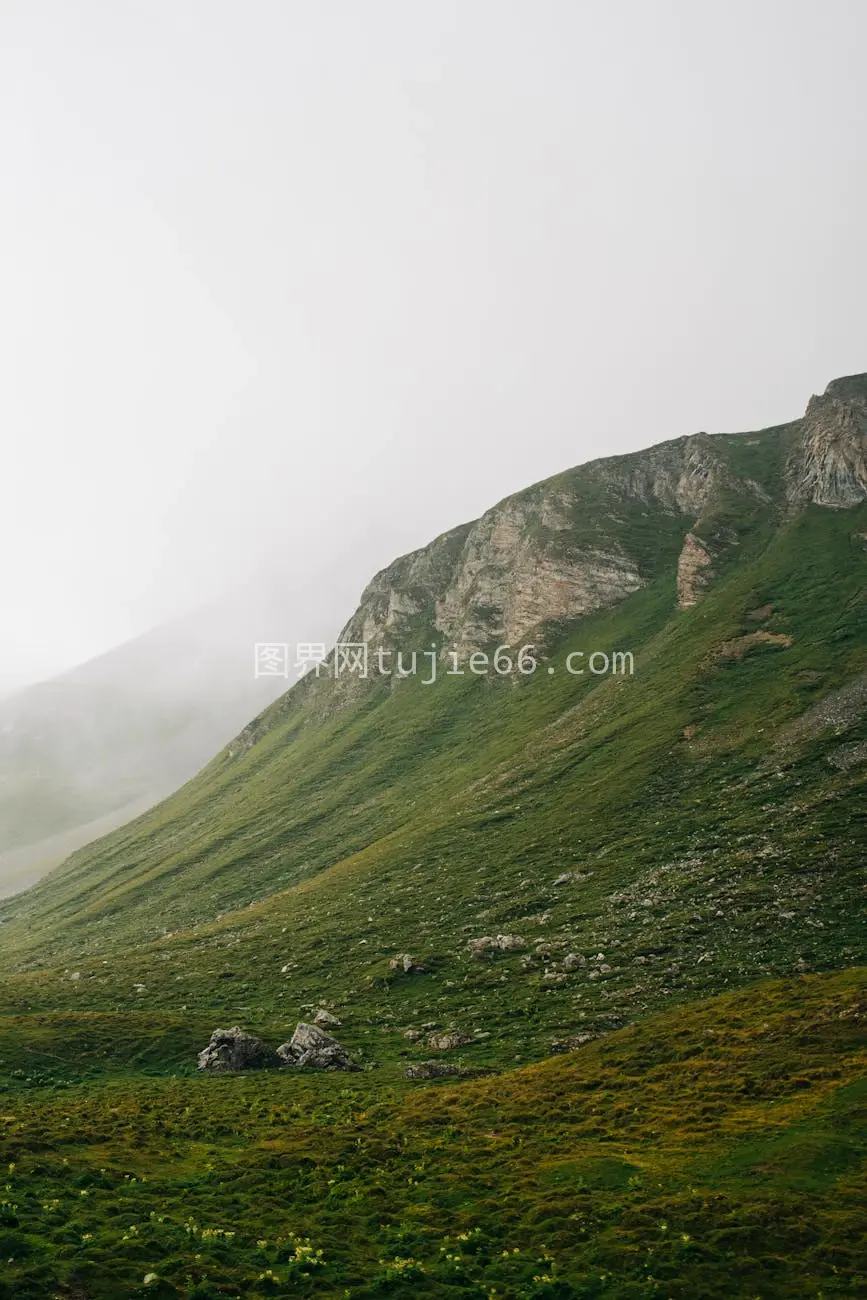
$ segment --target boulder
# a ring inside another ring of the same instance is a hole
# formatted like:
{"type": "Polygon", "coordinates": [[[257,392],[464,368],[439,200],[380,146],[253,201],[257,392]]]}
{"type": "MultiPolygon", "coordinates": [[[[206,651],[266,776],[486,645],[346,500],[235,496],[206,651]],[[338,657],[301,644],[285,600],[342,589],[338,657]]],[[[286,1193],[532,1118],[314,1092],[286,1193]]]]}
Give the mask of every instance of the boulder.
{"type": "Polygon", "coordinates": [[[585,1032],[562,1039],[553,1039],[551,1046],[552,1052],[559,1053],[574,1051],[596,1039],[597,1035],[591,1032],[585,1032]]]}
{"type": "Polygon", "coordinates": [[[342,1022],[334,1015],[325,1009],[319,1009],[314,1018],[314,1024],[320,1026],[340,1027],[342,1022]]]}
{"type": "Polygon", "coordinates": [[[489,1073],[489,1071],[481,1068],[461,1066],[456,1064],[437,1061],[423,1061],[409,1066],[404,1072],[404,1077],[415,1080],[425,1080],[446,1077],[454,1077],[463,1078],[478,1077],[489,1073]]]}
{"type": "Polygon", "coordinates": [[[300,1022],[297,1026],[291,1040],[276,1048],[280,1064],[286,1068],[306,1068],[333,1071],[341,1070],[350,1071],[361,1069],[352,1060],[347,1052],[337,1040],[315,1025],[300,1022]]]}
{"type": "Polygon", "coordinates": [[[208,1045],[198,1056],[198,1069],[220,1072],[263,1068],[279,1064],[276,1054],[259,1039],[236,1026],[229,1029],[215,1029],[208,1045]]]}
{"type": "Polygon", "coordinates": [[[467,947],[473,957],[483,957],[485,953],[493,951],[517,951],[526,947],[525,940],[519,936],[502,934],[494,936],[484,936],[468,941],[467,947]]]}
{"type": "Polygon", "coordinates": [[[441,1051],[451,1050],[474,1041],[473,1036],[457,1031],[449,1031],[438,1033],[432,1033],[428,1039],[429,1046],[441,1051]]]}
{"type": "Polygon", "coordinates": [[[587,963],[586,958],[582,955],[571,952],[566,955],[563,961],[563,966],[565,970],[573,970],[578,968],[585,967],[587,963]]]}
{"type": "Polygon", "coordinates": [[[401,972],[408,974],[422,973],[426,973],[426,968],[421,964],[415,962],[412,956],[408,953],[404,953],[396,956],[389,960],[389,970],[401,972]]]}

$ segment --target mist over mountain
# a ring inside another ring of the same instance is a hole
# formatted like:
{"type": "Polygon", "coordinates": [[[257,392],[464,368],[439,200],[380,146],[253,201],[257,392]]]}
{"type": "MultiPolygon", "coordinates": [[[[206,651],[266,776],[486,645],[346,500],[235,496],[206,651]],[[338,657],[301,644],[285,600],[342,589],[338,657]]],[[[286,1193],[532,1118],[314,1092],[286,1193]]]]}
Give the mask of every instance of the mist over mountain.
{"type": "Polygon", "coordinates": [[[83,843],[132,818],[188,780],[250,718],[288,686],[286,678],[255,677],[255,642],[290,641],[294,626],[298,639],[333,639],[338,614],[327,612],[328,592],[313,600],[298,583],[288,582],[283,592],[259,581],[253,595],[241,591],[162,626],[54,678],[19,689],[0,699],[0,895],[16,891],[46,872],[83,843]]]}
{"type": "Polygon", "coordinates": [[[328,1],[238,0],[3,0],[0,35],[0,1300],[848,1300],[867,1295],[867,385],[863,304],[867,285],[867,7],[862,0],[618,0],[328,1]]]}

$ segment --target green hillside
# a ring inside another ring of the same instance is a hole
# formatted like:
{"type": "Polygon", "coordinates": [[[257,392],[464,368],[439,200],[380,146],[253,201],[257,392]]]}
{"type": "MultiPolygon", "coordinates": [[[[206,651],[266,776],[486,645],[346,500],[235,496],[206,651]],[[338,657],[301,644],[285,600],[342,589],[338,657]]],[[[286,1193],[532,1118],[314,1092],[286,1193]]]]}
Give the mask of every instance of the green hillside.
{"type": "Polygon", "coordinates": [[[341,638],[390,652],[435,649],[437,681],[390,676],[304,678],[170,799],[78,853],[27,893],[0,903],[0,1076],[9,1098],[11,1296],[134,1294],[135,1272],[158,1274],[147,1293],[210,1296],[303,1290],[322,1295],[812,1296],[856,1293],[863,1279],[852,1238],[862,1153],[855,1140],[859,973],[867,960],[863,911],[867,734],[867,479],[864,464],[867,376],[833,383],[802,420],[755,435],[697,436],[587,466],[541,483],[375,575],[341,638]],[[275,1071],[219,1081],[195,1075],[195,1057],[216,1025],[242,1025],[275,1046],[322,1006],[340,1017],[339,1038],[366,1073],[335,1077],[275,1071]],[[446,1088],[404,1081],[403,1069],[433,1057],[496,1076],[446,1088]],[[565,665],[593,652],[632,654],[633,672],[574,675],[565,665]],[[511,645],[512,671],[472,674],[468,656],[511,645]],[[536,672],[517,671],[519,646],[534,645],[536,672]],[[310,1262],[302,1237],[329,1262],[310,1262]],[[451,1051],[429,1040],[457,1034],[451,1051]]]}
{"type": "Polygon", "coordinates": [[[386,1068],[377,1075],[299,1077],[291,1072],[190,1080],[180,1039],[168,1032],[147,1067],[127,1057],[118,1075],[99,1086],[27,1081],[33,1058],[14,1046],[15,1025],[4,1037],[5,1065],[22,1062],[0,1096],[4,1154],[9,1160],[0,1210],[2,1300],[68,1297],[294,1295],[638,1298],[786,1300],[862,1294],[867,1282],[865,1246],[864,972],[772,982],[666,1013],[571,1054],[491,1079],[416,1089],[386,1068]]]}

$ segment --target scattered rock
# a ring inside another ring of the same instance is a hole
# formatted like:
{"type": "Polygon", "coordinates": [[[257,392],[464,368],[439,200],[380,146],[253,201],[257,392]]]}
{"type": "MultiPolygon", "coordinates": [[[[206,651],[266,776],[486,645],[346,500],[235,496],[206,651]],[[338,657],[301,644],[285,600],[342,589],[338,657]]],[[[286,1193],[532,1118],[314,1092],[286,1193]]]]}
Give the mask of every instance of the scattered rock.
{"type": "Polygon", "coordinates": [[[342,1023],[340,1019],[324,1008],[317,1010],[313,1024],[321,1026],[325,1025],[333,1027],[340,1027],[342,1023]]]}
{"type": "Polygon", "coordinates": [[[215,1029],[208,1045],[198,1056],[198,1069],[216,1072],[255,1069],[278,1065],[277,1055],[259,1039],[236,1026],[229,1029],[215,1029]]]}
{"type": "Polygon", "coordinates": [[[418,1041],[423,1036],[421,1031],[413,1028],[410,1028],[405,1031],[403,1036],[410,1041],[418,1041]]]}
{"type": "Polygon", "coordinates": [[[563,966],[565,970],[572,970],[587,966],[587,959],[582,955],[571,952],[563,958],[563,966]]]}
{"type": "Polygon", "coordinates": [[[403,953],[389,960],[389,968],[394,971],[401,971],[408,974],[413,973],[426,973],[426,967],[419,963],[416,963],[411,955],[407,953],[403,953]]]}
{"type": "Polygon", "coordinates": [[[578,1049],[587,1043],[596,1039],[597,1035],[591,1032],[585,1032],[562,1039],[554,1039],[551,1044],[552,1052],[559,1053],[570,1052],[578,1049]]]}
{"type": "Polygon", "coordinates": [[[453,1077],[464,1078],[477,1077],[491,1073],[483,1068],[462,1066],[455,1064],[436,1061],[424,1061],[409,1066],[404,1072],[404,1077],[416,1080],[426,1080],[444,1077],[453,1077]]]}
{"type": "Polygon", "coordinates": [[[526,941],[518,935],[501,934],[496,936],[485,936],[467,941],[467,947],[473,956],[482,956],[485,952],[498,950],[503,951],[517,951],[526,947],[526,941]]]}
{"type": "Polygon", "coordinates": [[[437,1050],[444,1051],[463,1046],[473,1041],[473,1036],[457,1031],[449,1031],[442,1033],[432,1033],[428,1039],[429,1045],[437,1050]]]}
{"type": "Polygon", "coordinates": [[[305,1068],[333,1071],[342,1070],[351,1071],[360,1069],[337,1040],[315,1025],[299,1022],[290,1041],[279,1046],[276,1053],[282,1067],[305,1068]]]}

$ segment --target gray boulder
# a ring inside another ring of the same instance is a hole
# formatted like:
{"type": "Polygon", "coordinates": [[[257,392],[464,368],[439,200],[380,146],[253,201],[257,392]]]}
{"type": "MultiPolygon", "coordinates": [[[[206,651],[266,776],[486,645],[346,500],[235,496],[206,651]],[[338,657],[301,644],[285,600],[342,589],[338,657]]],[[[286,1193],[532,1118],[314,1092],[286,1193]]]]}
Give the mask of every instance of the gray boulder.
{"type": "Polygon", "coordinates": [[[444,1077],[469,1078],[482,1076],[491,1072],[483,1068],[462,1066],[438,1061],[422,1061],[409,1066],[404,1072],[404,1077],[414,1080],[426,1080],[444,1077]]]}
{"type": "Polygon", "coordinates": [[[389,960],[389,966],[390,970],[409,974],[426,973],[426,967],[420,963],[415,962],[414,958],[408,953],[403,953],[389,960]]]}
{"type": "Polygon", "coordinates": [[[338,1070],[351,1071],[360,1069],[337,1040],[315,1025],[300,1022],[297,1026],[291,1040],[277,1048],[277,1055],[282,1066],[288,1068],[305,1068],[334,1071],[338,1070]]]}
{"type": "Polygon", "coordinates": [[[212,1033],[209,1045],[198,1055],[198,1069],[220,1072],[255,1069],[279,1065],[277,1055],[258,1038],[237,1026],[229,1029],[217,1029],[212,1033]]]}
{"type": "Polygon", "coordinates": [[[551,1048],[553,1053],[561,1053],[574,1051],[579,1049],[583,1046],[597,1038],[597,1034],[590,1032],[585,1032],[562,1039],[556,1039],[552,1040],[551,1048]]]}
{"type": "Polygon", "coordinates": [[[467,941],[467,947],[471,955],[477,958],[483,957],[486,953],[496,951],[517,951],[526,947],[526,942],[522,937],[515,935],[502,934],[494,936],[484,936],[467,941]]]}
{"type": "Polygon", "coordinates": [[[474,1041],[473,1036],[456,1030],[430,1034],[428,1044],[437,1050],[444,1051],[452,1050],[458,1047],[466,1045],[474,1041]]]}
{"type": "Polygon", "coordinates": [[[326,1009],[319,1009],[314,1018],[314,1024],[320,1026],[340,1027],[342,1023],[339,1018],[335,1016],[326,1009]]]}

